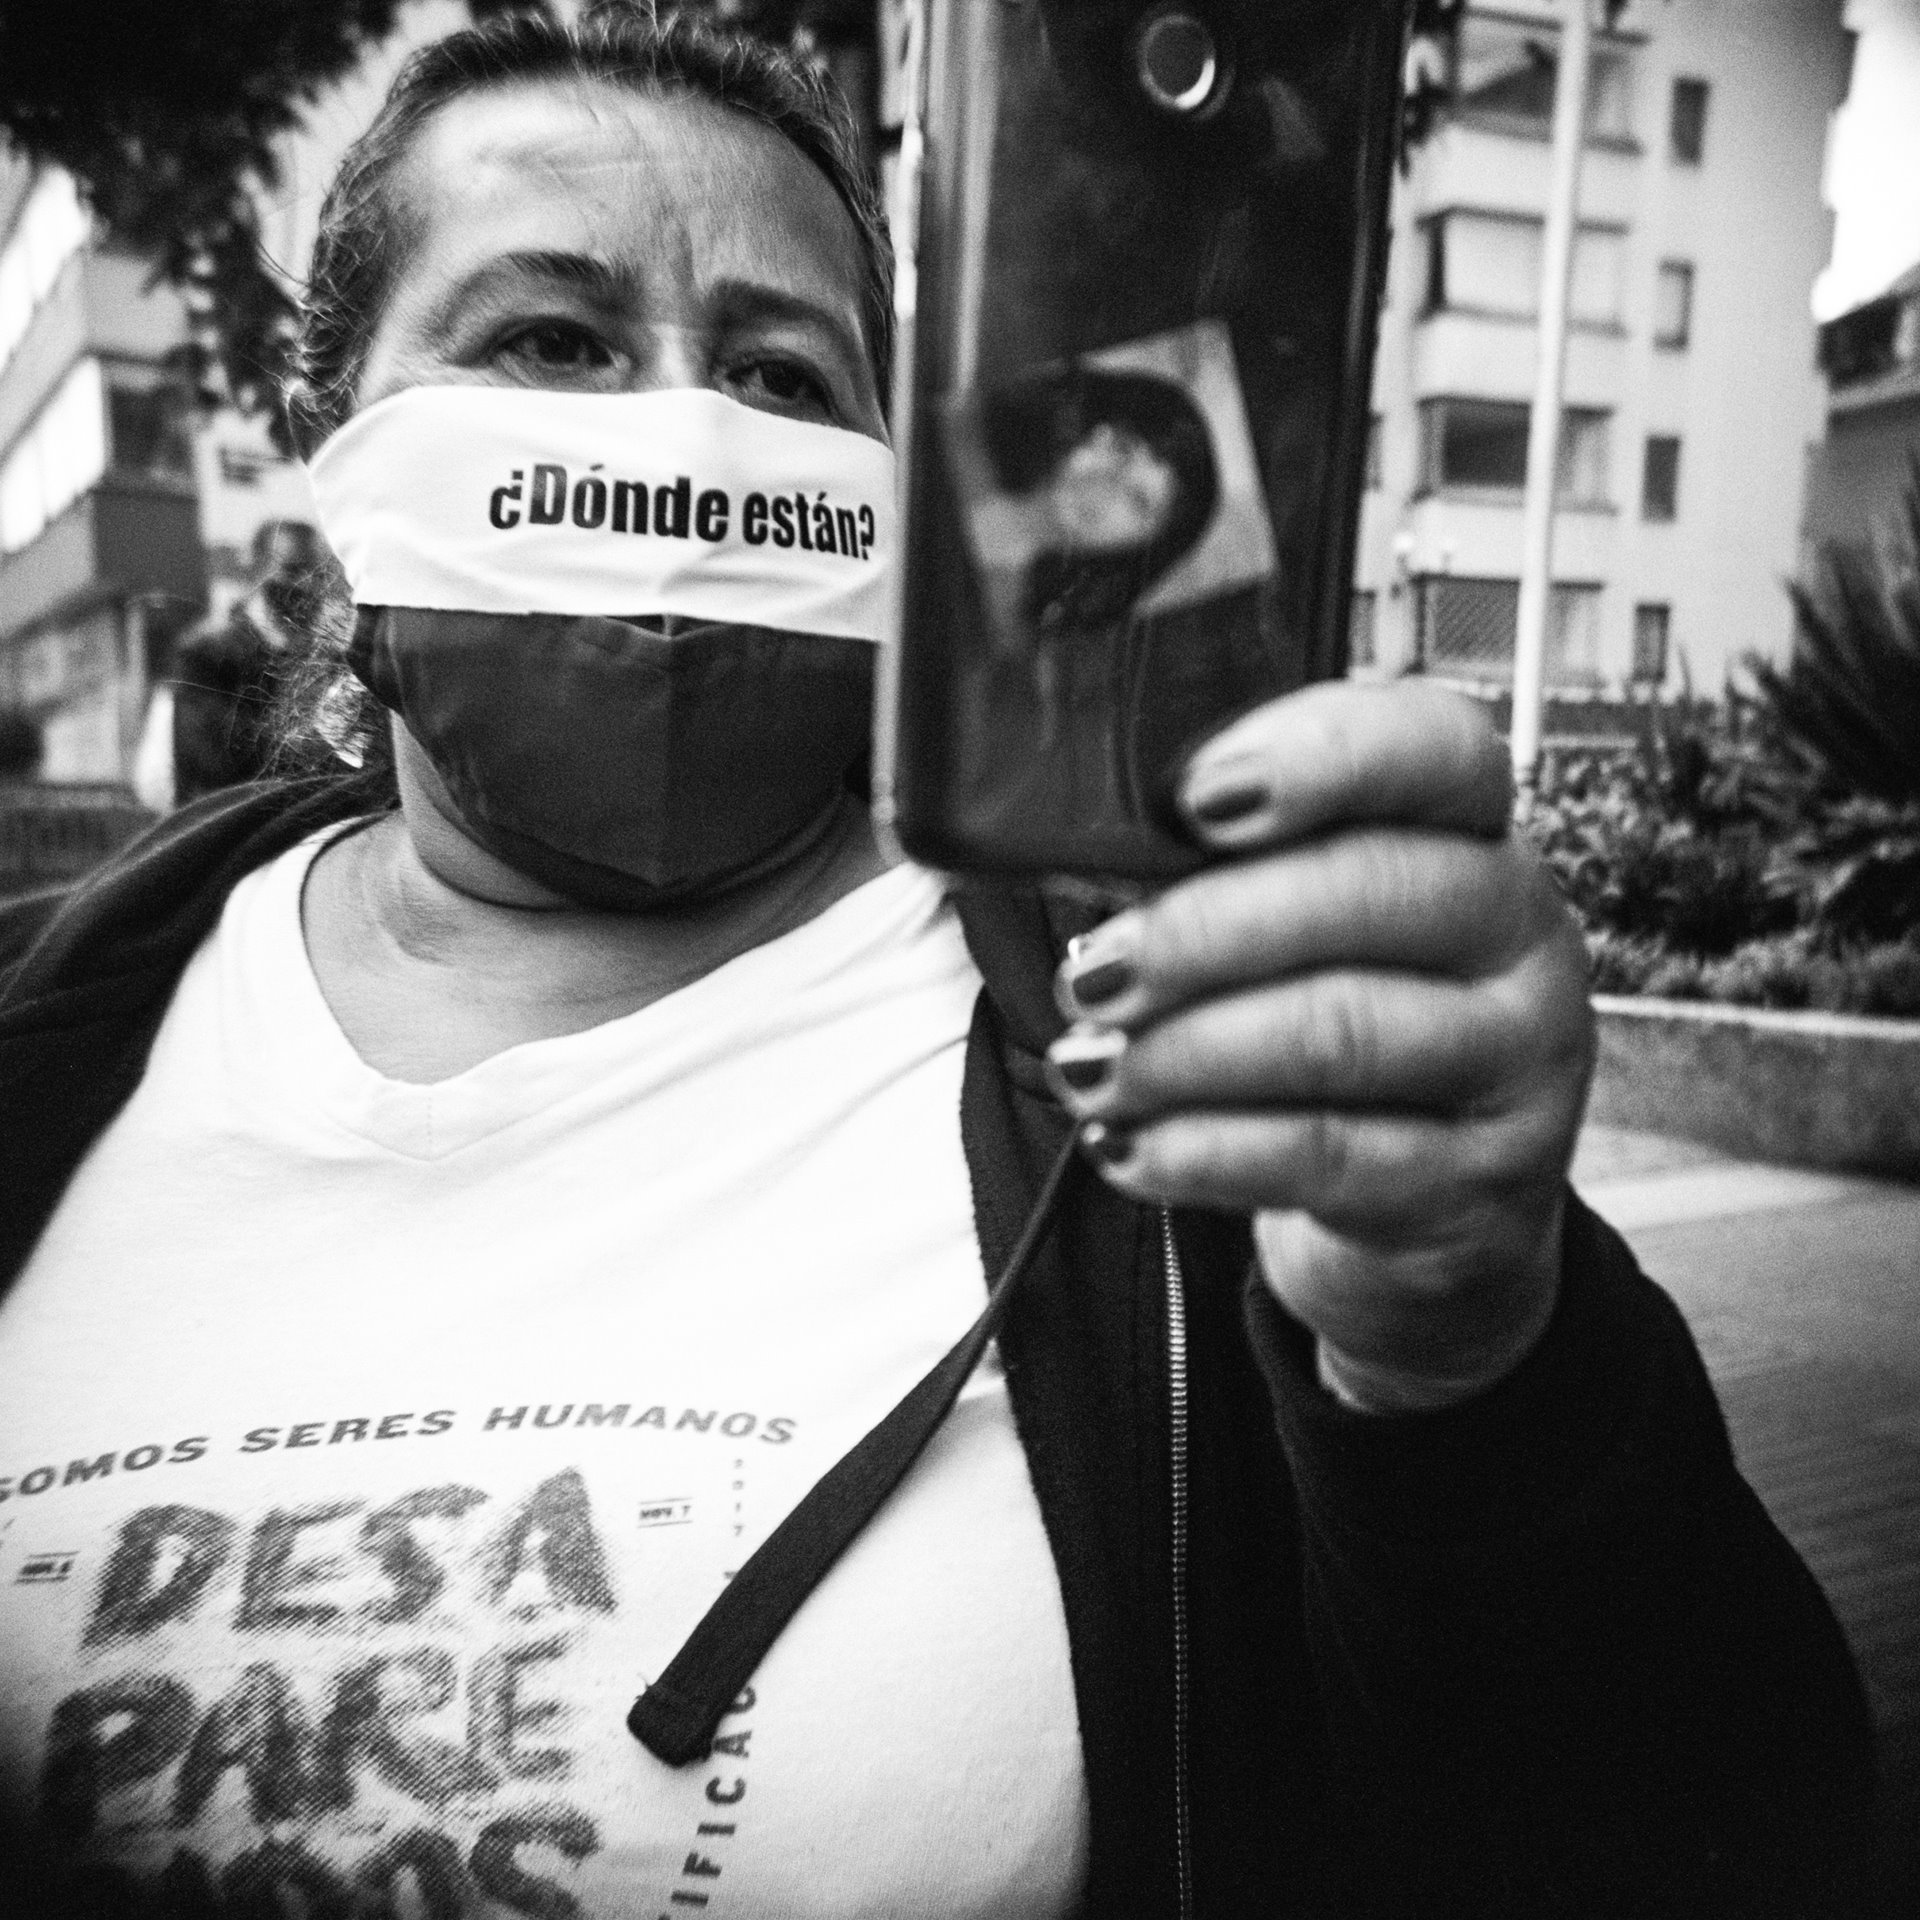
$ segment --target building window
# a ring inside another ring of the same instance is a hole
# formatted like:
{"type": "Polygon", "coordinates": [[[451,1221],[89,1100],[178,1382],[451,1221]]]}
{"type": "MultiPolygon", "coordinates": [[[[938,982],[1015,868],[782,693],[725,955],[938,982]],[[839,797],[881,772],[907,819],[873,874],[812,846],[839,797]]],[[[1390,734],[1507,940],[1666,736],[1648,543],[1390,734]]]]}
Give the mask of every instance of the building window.
{"type": "Polygon", "coordinates": [[[1557,504],[1572,507],[1601,507],[1608,502],[1608,478],[1609,416],[1605,411],[1589,409],[1566,409],[1562,415],[1556,482],[1557,504]]]}
{"type": "Polygon", "coordinates": [[[1920,295],[1908,294],[1902,298],[1894,327],[1892,356],[1895,366],[1911,366],[1920,360],[1920,295]]]}
{"type": "Polygon", "coordinates": [[[1376,597],[1374,590],[1356,589],[1351,593],[1348,644],[1348,662],[1350,667],[1372,666],[1377,659],[1375,632],[1376,597]]]}
{"type": "MultiPolygon", "coordinates": [[[[1446,398],[1422,403],[1422,492],[1454,490],[1487,491],[1518,495],[1525,486],[1530,408],[1521,403],[1446,398]]],[[[1562,416],[1556,495],[1561,506],[1604,506],[1608,495],[1608,413],[1594,409],[1567,409],[1562,416]]]]}
{"type": "Polygon", "coordinates": [[[1528,29],[1512,22],[1470,14],[1460,21],[1455,41],[1454,105],[1461,114],[1515,122],[1526,131],[1543,131],[1550,125],[1557,68],[1557,34],[1551,29],[1528,29]]]}
{"type": "MultiPolygon", "coordinates": [[[[1527,319],[1537,316],[1543,261],[1544,228],[1537,218],[1461,209],[1439,215],[1426,222],[1427,264],[1426,308],[1429,312],[1449,309],[1527,319]]],[[[1625,235],[1619,228],[1585,225],[1576,233],[1570,301],[1571,318],[1580,325],[1611,327],[1620,325],[1625,235]]]]}
{"type": "Polygon", "coordinates": [[[218,478],[225,485],[242,488],[258,487],[270,463],[267,456],[251,449],[222,446],[217,449],[218,478]]]}
{"type": "MultiPolygon", "coordinates": [[[[1420,659],[1430,670],[1463,678],[1506,683],[1511,681],[1517,633],[1518,581],[1445,575],[1420,577],[1415,583],[1420,659]]],[[[1544,665],[1550,685],[1589,686],[1599,682],[1600,586],[1589,583],[1556,583],[1550,588],[1544,665]]]]}
{"type": "Polygon", "coordinates": [[[1429,245],[1427,299],[1428,310],[1457,309],[1530,318],[1537,310],[1541,267],[1542,229],[1540,221],[1456,210],[1432,219],[1427,227],[1429,245]]]}
{"type": "Polygon", "coordinates": [[[1633,65],[1622,50],[1596,46],[1591,57],[1585,133],[1589,141],[1621,145],[1633,143],[1633,65]]]}
{"type": "Polygon", "coordinates": [[[1642,518],[1647,521],[1666,522],[1676,519],[1681,440],[1674,436],[1649,436],[1645,442],[1642,490],[1642,518]]]}
{"type": "Polygon", "coordinates": [[[1462,672],[1471,677],[1503,678],[1511,675],[1517,624],[1518,584],[1515,580],[1444,575],[1423,577],[1416,582],[1419,651],[1422,662],[1432,670],[1462,672]]]}
{"type": "Polygon", "coordinates": [[[107,449],[103,382],[99,361],[90,358],[77,363],[8,454],[0,473],[0,553],[11,553],[27,545],[54,519],[97,481],[106,467],[107,449]]]}
{"type": "Polygon", "coordinates": [[[1421,404],[1422,490],[1430,493],[1452,488],[1518,490],[1525,485],[1529,409],[1526,405],[1468,400],[1435,400],[1421,404]]]}
{"type": "Polygon", "coordinates": [[[1379,490],[1383,484],[1383,421],[1381,413],[1374,413],[1369,416],[1364,456],[1364,484],[1367,490],[1379,490]]]}
{"type": "Polygon", "coordinates": [[[192,476],[191,442],[184,417],[184,398],[174,386],[163,381],[150,384],[116,368],[108,383],[108,431],[111,467],[118,475],[187,482],[192,476]]]}
{"type": "Polygon", "coordinates": [[[1653,343],[1657,348],[1684,349],[1690,341],[1694,272],[1691,262],[1668,260],[1659,265],[1656,279],[1653,343]]]}
{"type": "Polygon", "coordinates": [[[1669,154],[1674,162],[1687,165],[1702,164],[1710,83],[1699,78],[1676,78],[1673,83],[1669,127],[1669,154]]]}
{"type": "Polygon", "coordinates": [[[1631,678],[1635,684],[1657,688],[1666,681],[1670,630],[1670,606],[1665,603],[1642,603],[1636,606],[1634,614],[1631,678]]]}
{"type": "Polygon", "coordinates": [[[1819,365],[1833,387],[1840,388],[1877,380],[1902,368],[1920,363],[1920,292],[1890,293],[1856,307],[1819,328],[1819,365]]]}
{"type": "Polygon", "coordinates": [[[1569,301],[1570,318],[1575,325],[1613,328],[1621,324],[1625,250],[1625,235],[1620,229],[1587,227],[1575,233],[1569,301]]]}
{"type": "Polygon", "coordinates": [[[1546,648],[1546,672],[1549,682],[1560,685],[1591,686],[1600,682],[1600,637],[1601,587],[1592,583],[1555,583],[1549,590],[1546,648]]]}
{"type": "MultiPolygon", "coordinates": [[[[1554,27],[1468,12],[1460,21],[1454,45],[1453,103],[1456,114],[1497,131],[1544,139],[1550,130],[1557,79],[1558,35],[1554,27]]],[[[1625,143],[1632,139],[1632,63],[1624,47],[1599,44],[1591,55],[1586,131],[1589,141],[1625,143]]]]}

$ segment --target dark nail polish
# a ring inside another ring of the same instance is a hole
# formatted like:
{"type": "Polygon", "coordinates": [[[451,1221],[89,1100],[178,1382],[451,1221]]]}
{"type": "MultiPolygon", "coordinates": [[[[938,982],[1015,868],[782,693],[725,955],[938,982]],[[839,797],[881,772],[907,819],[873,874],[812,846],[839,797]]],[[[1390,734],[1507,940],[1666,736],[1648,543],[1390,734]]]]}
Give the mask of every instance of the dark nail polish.
{"type": "Polygon", "coordinates": [[[1113,1068],[1111,1060],[1082,1058],[1055,1060],[1055,1067],[1061,1078],[1070,1087],[1079,1092],[1090,1092],[1102,1085],[1111,1075],[1113,1068]]]}
{"type": "Polygon", "coordinates": [[[1134,1147],[1134,1137],[1128,1130],[1098,1122],[1090,1122],[1081,1129],[1080,1139],[1083,1147],[1093,1158],[1107,1166],[1117,1166],[1130,1157],[1134,1147]]]}
{"type": "Polygon", "coordinates": [[[1127,1044],[1125,1036],[1114,1029],[1079,1026],[1060,1036],[1049,1049],[1048,1060],[1057,1089],[1065,1088],[1068,1093],[1089,1096],[1109,1083],[1127,1044]]]}
{"type": "Polygon", "coordinates": [[[1271,797],[1270,790],[1262,781],[1244,780],[1208,790],[1189,802],[1189,811],[1196,821],[1208,826],[1224,826],[1245,818],[1269,804],[1271,797]]]}
{"type": "Polygon", "coordinates": [[[1091,1010],[1115,999],[1134,983],[1135,975],[1132,966],[1124,960],[1110,959],[1070,974],[1068,978],[1068,989],[1075,1003],[1083,1009],[1091,1010]]]}

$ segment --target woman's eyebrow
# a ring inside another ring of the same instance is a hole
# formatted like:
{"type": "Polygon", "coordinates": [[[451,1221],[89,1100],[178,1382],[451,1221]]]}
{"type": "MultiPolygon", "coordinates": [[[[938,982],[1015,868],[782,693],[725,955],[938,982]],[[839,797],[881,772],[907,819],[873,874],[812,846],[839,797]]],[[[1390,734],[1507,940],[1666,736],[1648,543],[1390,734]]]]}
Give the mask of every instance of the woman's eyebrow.
{"type": "Polygon", "coordinates": [[[632,300],[636,291],[633,271],[593,255],[551,250],[520,250],[492,257],[460,278],[433,305],[427,323],[432,332],[445,332],[464,305],[512,286],[524,286],[528,281],[558,284],[602,309],[623,310],[632,300]]]}
{"type": "Polygon", "coordinates": [[[867,351],[859,324],[822,300],[762,281],[736,277],[724,277],[710,284],[707,296],[719,318],[728,321],[774,319],[819,328],[831,336],[836,347],[856,363],[864,363],[867,351]]]}

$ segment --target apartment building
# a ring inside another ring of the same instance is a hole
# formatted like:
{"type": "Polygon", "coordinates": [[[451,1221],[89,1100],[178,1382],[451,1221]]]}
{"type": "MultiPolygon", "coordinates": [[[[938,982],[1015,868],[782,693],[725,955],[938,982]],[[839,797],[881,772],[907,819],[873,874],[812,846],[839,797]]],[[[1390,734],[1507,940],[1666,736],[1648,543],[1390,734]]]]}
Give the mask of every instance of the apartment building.
{"type": "Polygon", "coordinates": [[[210,425],[197,421],[167,357],[186,337],[186,313],[176,292],[153,284],[150,265],[103,242],[70,177],[57,169],[35,168],[0,150],[0,709],[27,713],[43,742],[41,778],[58,782],[119,781],[131,766],[153,672],[171,636],[221,595],[238,592],[253,529],[263,519],[300,511],[304,486],[255,423],[226,418],[210,425]]]}
{"type": "MultiPolygon", "coordinates": [[[[1684,662],[1695,686],[1712,690],[1746,651],[1783,652],[1791,635],[1783,583],[1796,563],[1807,447],[1820,433],[1824,402],[1808,296],[1831,242],[1820,182],[1829,116],[1844,94],[1850,52],[1837,0],[1633,0],[1595,43],[1575,247],[1547,661],[1549,690],[1588,692],[1674,685],[1684,662]]],[[[1372,448],[1357,563],[1352,655],[1363,671],[1423,670],[1491,690],[1510,682],[1517,608],[1521,512],[1559,32],[1564,6],[1509,0],[1465,9],[1448,62],[1448,107],[1397,189],[1375,382],[1372,448]]]]}
{"type": "Polygon", "coordinates": [[[1827,432],[1810,466],[1804,531],[1810,548],[1829,541],[1894,551],[1908,538],[1903,497],[1920,479],[1920,263],[1916,263],[1877,296],[1827,321],[1820,329],[1821,363],[1829,385],[1827,432]]]}
{"type": "MultiPolygon", "coordinates": [[[[1838,0],[1631,0],[1595,48],[1576,248],[1548,659],[1549,688],[1580,693],[1674,684],[1683,658],[1696,686],[1713,688],[1746,650],[1783,651],[1791,631],[1782,581],[1796,567],[1807,456],[1826,411],[1808,295],[1831,240],[1819,187],[1830,113],[1845,93],[1849,45],[1838,0]]],[[[127,772],[155,657],[181,617],[239,592],[253,531],[266,519],[311,517],[302,475],[273,452],[258,421],[189,418],[163,365],[186,326],[176,295],[149,285],[149,268],[99,242],[70,181],[0,156],[0,708],[25,708],[42,728],[48,779],[116,779],[127,772]]],[[[1450,104],[1396,189],[1354,598],[1353,654],[1362,671],[1423,670],[1492,689],[1511,679],[1523,480],[1561,0],[1502,0],[1465,9],[1446,70],[1450,104]]],[[[317,107],[293,142],[266,238],[290,273],[303,268],[320,188],[405,50],[465,17],[453,0],[425,0],[391,44],[317,107]]]]}
{"type": "Polygon", "coordinates": [[[167,622],[204,599],[205,581],[193,487],[191,436],[163,362],[184,331],[178,300],[148,291],[146,264],[95,245],[91,221],[67,175],[0,156],[0,707],[26,711],[42,728],[45,774],[63,780],[113,779],[122,771],[142,718],[149,656],[167,622]]]}

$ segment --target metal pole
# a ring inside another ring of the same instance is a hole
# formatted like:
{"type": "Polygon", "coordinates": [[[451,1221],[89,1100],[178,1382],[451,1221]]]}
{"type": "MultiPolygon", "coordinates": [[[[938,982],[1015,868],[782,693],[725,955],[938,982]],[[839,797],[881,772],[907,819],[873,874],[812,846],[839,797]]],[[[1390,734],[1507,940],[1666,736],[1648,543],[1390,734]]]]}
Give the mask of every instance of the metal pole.
{"type": "Polygon", "coordinates": [[[905,613],[905,557],[907,486],[910,466],[916,344],[919,217],[925,159],[924,124],[929,39],[927,15],[934,0],[902,0],[906,17],[901,136],[889,214],[896,255],[894,287],[895,353],[889,415],[896,466],[897,519],[900,547],[887,579],[884,635],[877,659],[871,780],[871,813],[884,850],[895,863],[907,859],[895,832],[896,717],[899,709],[900,654],[905,613]]]}
{"type": "Polygon", "coordinates": [[[1552,133],[1552,172],[1545,226],[1539,304],[1538,358],[1529,426],[1510,739],[1517,805],[1522,812],[1530,804],[1537,778],[1542,728],[1542,708],[1564,368],[1592,36],[1589,0],[1569,0],[1560,43],[1552,133]]]}

